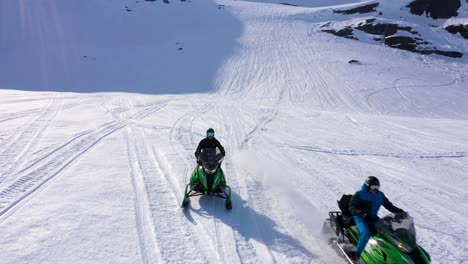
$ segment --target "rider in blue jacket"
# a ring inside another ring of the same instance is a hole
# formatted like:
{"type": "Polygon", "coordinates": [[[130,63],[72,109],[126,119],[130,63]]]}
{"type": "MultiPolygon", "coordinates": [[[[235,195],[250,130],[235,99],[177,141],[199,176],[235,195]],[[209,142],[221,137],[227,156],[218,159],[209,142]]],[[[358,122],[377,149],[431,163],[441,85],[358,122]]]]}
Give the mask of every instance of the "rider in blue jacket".
{"type": "Polygon", "coordinates": [[[374,176],[368,176],[365,181],[360,190],[355,193],[352,198],[349,207],[360,233],[359,241],[356,250],[356,258],[359,258],[364,248],[371,236],[371,230],[370,230],[379,218],[377,214],[382,204],[387,210],[393,213],[404,213],[403,210],[393,205],[380,189],[380,181],[374,176]]]}

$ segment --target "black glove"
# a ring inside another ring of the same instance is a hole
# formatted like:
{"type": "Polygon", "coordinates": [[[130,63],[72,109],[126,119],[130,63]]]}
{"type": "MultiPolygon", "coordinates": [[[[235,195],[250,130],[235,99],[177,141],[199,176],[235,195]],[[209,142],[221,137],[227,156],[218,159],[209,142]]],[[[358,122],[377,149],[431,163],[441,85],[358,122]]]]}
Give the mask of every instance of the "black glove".
{"type": "Polygon", "coordinates": [[[400,217],[403,218],[407,218],[408,217],[408,213],[402,210],[401,212],[397,212],[396,214],[400,217]]]}
{"type": "Polygon", "coordinates": [[[394,219],[397,223],[401,223],[402,221],[408,217],[408,213],[402,210],[401,211],[401,212],[394,213],[395,215],[394,219]]]}
{"type": "Polygon", "coordinates": [[[374,222],[380,219],[378,218],[380,217],[375,216],[367,215],[364,217],[364,220],[370,222],[374,222]]]}

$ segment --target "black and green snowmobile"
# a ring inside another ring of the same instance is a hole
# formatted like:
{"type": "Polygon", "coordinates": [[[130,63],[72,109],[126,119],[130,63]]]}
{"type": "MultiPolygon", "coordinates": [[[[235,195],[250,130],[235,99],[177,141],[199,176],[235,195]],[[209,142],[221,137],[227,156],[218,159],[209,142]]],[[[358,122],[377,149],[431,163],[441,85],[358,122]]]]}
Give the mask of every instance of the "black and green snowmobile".
{"type": "Polygon", "coordinates": [[[213,196],[225,199],[225,205],[226,209],[232,209],[231,192],[231,188],[226,184],[225,175],[220,166],[223,160],[223,157],[221,153],[217,153],[217,151],[214,147],[213,149],[204,149],[199,158],[199,165],[193,171],[190,179],[190,183],[186,185],[184,195],[182,206],[184,209],[188,206],[190,201],[189,197],[194,196],[213,196]]]}
{"type": "Polygon", "coordinates": [[[422,247],[417,244],[413,218],[406,213],[398,214],[391,213],[380,219],[374,224],[375,229],[372,236],[366,245],[359,259],[354,258],[355,248],[359,239],[359,231],[349,210],[348,206],[352,195],[343,195],[338,204],[341,211],[335,211],[329,212],[329,217],[324,224],[322,234],[328,239],[328,243],[341,254],[349,263],[356,264],[409,264],[427,264],[431,262],[430,256],[422,247]]]}

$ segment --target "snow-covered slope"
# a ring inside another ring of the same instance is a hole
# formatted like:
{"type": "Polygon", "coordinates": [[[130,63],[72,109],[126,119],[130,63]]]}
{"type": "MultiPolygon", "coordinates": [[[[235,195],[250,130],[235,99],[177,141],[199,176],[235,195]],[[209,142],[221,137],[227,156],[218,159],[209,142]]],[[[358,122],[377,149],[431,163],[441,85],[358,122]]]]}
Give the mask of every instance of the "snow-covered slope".
{"type": "MultiPolygon", "coordinates": [[[[290,1],[292,5],[276,4],[271,1],[161,1],[56,1],[8,0],[0,2],[0,135],[0,231],[1,263],[339,263],[343,262],[321,239],[319,233],[329,210],[337,210],[336,198],[358,190],[367,175],[377,175],[389,200],[414,216],[419,243],[430,253],[434,263],[466,263],[468,259],[465,243],[468,237],[467,221],[468,111],[467,56],[456,59],[434,55],[426,56],[371,43],[342,38],[322,32],[320,27],[327,22],[354,19],[330,12],[360,1],[290,1]],[[191,207],[184,211],[180,208],[184,188],[195,164],[193,153],[208,127],[213,127],[227,154],[223,167],[233,191],[233,211],[225,211],[223,201],[205,197],[191,199],[191,207]]],[[[457,36],[438,31],[428,35],[443,39],[457,36]]]]}
{"type": "Polygon", "coordinates": [[[0,66],[0,76],[2,88],[7,88],[33,91],[46,90],[73,92],[94,92],[129,91],[152,94],[171,93],[206,92],[214,89],[211,77],[216,74],[224,59],[234,54],[242,28],[241,22],[229,13],[219,9],[210,1],[196,1],[192,3],[176,2],[169,4],[155,3],[144,1],[108,1],[85,2],[76,0],[66,1],[8,1],[0,2],[0,12],[2,12],[2,62],[0,66]]]}

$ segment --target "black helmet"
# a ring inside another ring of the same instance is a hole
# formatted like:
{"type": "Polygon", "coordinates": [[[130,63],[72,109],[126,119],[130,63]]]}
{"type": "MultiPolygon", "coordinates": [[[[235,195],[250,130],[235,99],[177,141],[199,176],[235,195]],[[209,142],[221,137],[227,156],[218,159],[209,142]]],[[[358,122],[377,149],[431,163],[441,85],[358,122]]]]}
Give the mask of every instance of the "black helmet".
{"type": "Polygon", "coordinates": [[[207,137],[210,136],[214,136],[214,129],[210,128],[206,131],[207,137]]]}
{"type": "Polygon", "coordinates": [[[380,183],[377,177],[373,176],[368,176],[365,181],[366,189],[369,190],[371,186],[376,186],[380,187],[380,183]]]}

